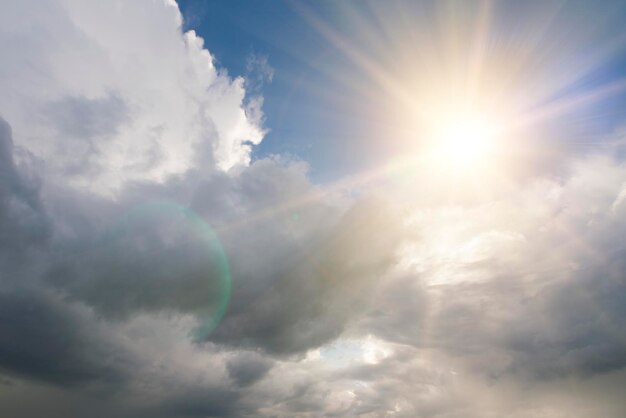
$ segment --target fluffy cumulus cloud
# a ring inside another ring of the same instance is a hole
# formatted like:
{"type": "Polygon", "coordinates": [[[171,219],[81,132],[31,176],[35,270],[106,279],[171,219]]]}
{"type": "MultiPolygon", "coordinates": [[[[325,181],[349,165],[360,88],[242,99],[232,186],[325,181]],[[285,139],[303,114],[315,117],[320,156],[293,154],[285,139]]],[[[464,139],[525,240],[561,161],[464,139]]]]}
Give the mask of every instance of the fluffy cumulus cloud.
{"type": "Polygon", "coordinates": [[[11,417],[317,417],[321,416],[400,417],[623,417],[626,406],[620,389],[626,382],[626,241],[626,170],[617,148],[565,159],[559,175],[537,176],[505,184],[487,198],[452,201],[431,196],[427,178],[362,188],[358,194],[316,185],[308,179],[306,163],[278,156],[250,162],[250,147],[263,139],[260,90],[252,85],[273,77],[266,58],[254,57],[249,64],[260,68],[257,79],[234,78],[215,66],[211,56],[194,32],[183,33],[177,4],[164,1],[90,2],[64,0],[30,0],[2,4],[0,39],[0,262],[0,410],[11,417]],[[246,86],[253,90],[255,106],[247,98],[246,86]]]}
{"type": "Polygon", "coordinates": [[[4,63],[0,80],[0,113],[13,125],[16,141],[30,150],[47,165],[51,175],[103,192],[114,190],[131,180],[162,180],[170,175],[183,173],[194,166],[214,165],[226,170],[250,162],[250,144],[259,143],[263,136],[263,129],[249,119],[243,104],[245,94],[243,78],[232,78],[214,66],[212,56],[203,46],[203,41],[192,31],[181,33],[181,16],[175,3],[162,1],[101,3],[95,4],[78,1],[34,1],[3,6],[1,49],[4,63]]]}

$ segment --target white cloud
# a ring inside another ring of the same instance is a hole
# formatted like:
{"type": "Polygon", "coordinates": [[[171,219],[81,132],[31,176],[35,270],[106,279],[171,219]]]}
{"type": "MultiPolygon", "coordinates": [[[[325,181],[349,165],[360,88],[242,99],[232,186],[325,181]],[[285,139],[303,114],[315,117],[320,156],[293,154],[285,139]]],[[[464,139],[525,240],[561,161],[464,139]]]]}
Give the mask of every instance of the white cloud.
{"type": "Polygon", "coordinates": [[[214,66],[212,56],[203,46],[203,40],[192,31],[183,34],[181,30],[182,18],[175,4],[163,1],[125,2],[90,2],[66,0],[30,0],[5,5],[0,20],[3,30],[0,40],[0,54],[4,63],[0,78],[0,114],[13,126],[15,142],[27,148],[44,161],[48,168],[47,175],[59,176],[94,191],[111,192],[132,180],[151,180],[162,181],[170,175],[184,173],[192,167],[229,169],[250,163],[250,144],[258,144],[263,136],[259,106],[251,106],[247,114],[244,104],[244,78],[232,78],[214,66]]]}

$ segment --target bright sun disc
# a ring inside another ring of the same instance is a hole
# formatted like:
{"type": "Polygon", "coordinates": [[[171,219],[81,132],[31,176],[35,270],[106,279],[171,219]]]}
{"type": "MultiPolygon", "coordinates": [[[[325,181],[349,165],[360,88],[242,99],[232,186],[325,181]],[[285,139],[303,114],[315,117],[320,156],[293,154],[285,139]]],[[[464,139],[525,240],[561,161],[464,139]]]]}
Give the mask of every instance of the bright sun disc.
{"type": "Polygon", "coordinates": [[[497,140],[501,129],[497,120],[485,112],[456,111],[452,112],[444,112],[434,119],[429,138],[431,157],[437,165],[453,166],[460,169],[488,163],[496,150],[497,140]]]}

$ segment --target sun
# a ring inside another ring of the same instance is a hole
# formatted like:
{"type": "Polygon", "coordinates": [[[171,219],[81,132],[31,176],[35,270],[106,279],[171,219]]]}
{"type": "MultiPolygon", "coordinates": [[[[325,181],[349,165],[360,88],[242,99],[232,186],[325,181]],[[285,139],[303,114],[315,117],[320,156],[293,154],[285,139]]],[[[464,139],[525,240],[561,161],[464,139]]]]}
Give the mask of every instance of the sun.
{"type": "Polygon", "coordinates": [[[403,146],[384,170],[386,175],[404,184],[415,184],[416,180],[425,188],[432,187],[436,190],[454,190],[455,194],[462,189],[467,194],[477,193],[481,194],[507,183],[508,179],[519,169],[516,151],[519,147],[520,137],[517,114],[500,101],[478,100],[461,97],[458,101],[429,101],[430,105],[404,110],[408,113],[401,120],[405,127],[400,130],[403,146]],[[407,115],[412,110],[413,118],[407,115]]]}
{"type": "Polygon", "coordinates": [[[493,112],[487,110],[468,107],[446,106],[433,114],[429,119],[428,128],[425,133],[426,155],[431,165],[446,169],[453,169],[457,171],[476,170],[494,164],[502,137],[504,121],[493,112]]]}

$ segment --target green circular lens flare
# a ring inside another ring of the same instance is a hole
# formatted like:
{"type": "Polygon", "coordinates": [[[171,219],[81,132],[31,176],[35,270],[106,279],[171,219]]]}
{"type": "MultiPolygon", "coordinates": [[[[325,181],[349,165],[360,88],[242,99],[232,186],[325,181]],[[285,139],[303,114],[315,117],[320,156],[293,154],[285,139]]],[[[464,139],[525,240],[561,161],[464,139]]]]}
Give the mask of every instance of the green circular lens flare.
{"type": "Polygon", "coordinates": [[[134,304],[145,310],[175,310],[193,313],[201,320],[194,332],[194,338],[199,341],[205,338],[218,326],[226,311],[231,297],[231,275],[227,257],[217,236],[210,225],[200,216],[188,208],[170,201],[154,201],[131,208],[107,234],[108,247],[113,251],[109,275],[132,281],[127,287],[130,294],[120,295],[129,304],[134,304]]]}

